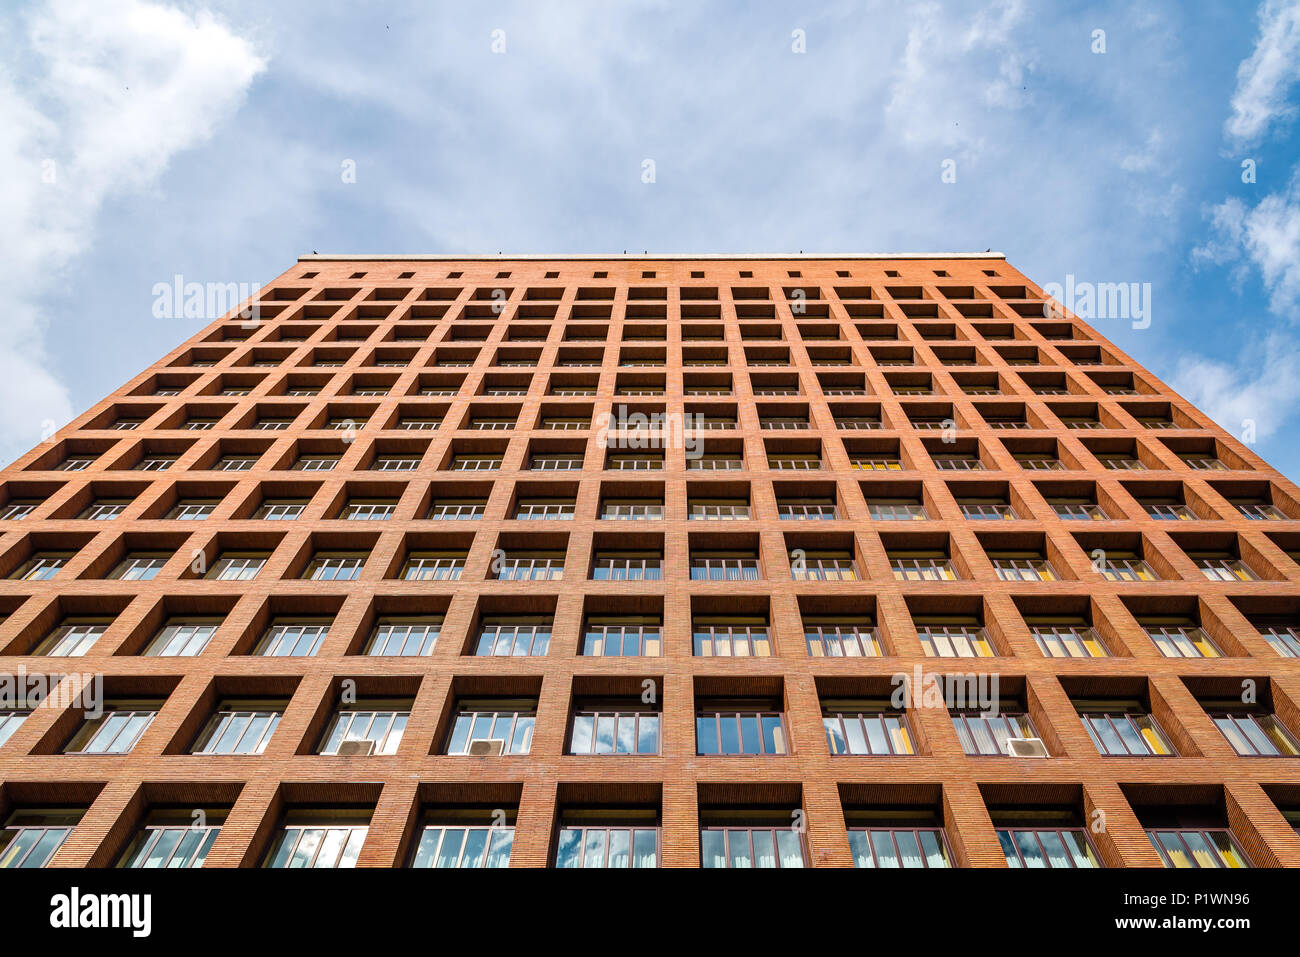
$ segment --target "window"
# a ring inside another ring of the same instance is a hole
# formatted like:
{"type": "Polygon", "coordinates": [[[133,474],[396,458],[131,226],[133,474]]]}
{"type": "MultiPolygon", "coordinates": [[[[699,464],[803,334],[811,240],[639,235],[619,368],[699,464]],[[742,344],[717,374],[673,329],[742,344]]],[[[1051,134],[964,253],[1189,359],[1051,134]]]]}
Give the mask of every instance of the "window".
{"type": "Polygon", "coordinates": [[[483,754],[529,754],[535,719],[535,702],[489,701],[467,701],[459,704],[447,746],[447,755],[483,754]]]}
{"type": "Polygon", "coordinates": [[[766,620],[759,618],[696,618],[693,625],[693,655],[704,657],[767,657],[771,655],[771,643],[766,620]]]}
{"type": "Polygon", "coordinates": [[[273,701],[240,700],[225,700],[220,702],[191,749],[191,753],[213,755],[256,755],[264,752],[283,714],[283,703],[273,701]]]}
{"type": "Polygon", "coordinates": [[[572,721],[569,754],[580,755],[659,754],[660,718],[658,713],[637,707],[628,707],[626,703],[610,702],[610,707],[600,707],[597,702],[574,711],[572,721]]]}
{"type": "Polygon", "coordinates": [[[486,471],[499,469],[502,463],[502,457],[486,455],[485,456],[457,455],[452,458],[450,466],[451,470],[460,471],[486,471]]]}
{"type": "Polygon", "coordinates": [[[757,580],[760,576],[758,557],[754,553],[740,552],[694,552],[690,559],[690,580],[728,581],[733,580],[757,580]]]}
{"type": "Polygon", "coordinates": [[[113,520],[120,516],[131,501],[123,499],[104,499],[93,502],[77,518],[96,521],[113,520]]]}
{"type": "Polygon", "coordinates": [[[155,702],[128,702],[105,702],[100,716],[86,720],[64,749],[65,754],[125,754],[130,752],[139,738],[151,723],[157,712],[155,702]]]}
{"type": "Polygon", "coordinates": [[[177,461],[176,457],[156,456],[142,458],[133,468],[133,470],[144,471],[162,471],[166,470],[177,461]]]}
{"type": "Polygon", "coordinates": [[[560,551],[522,551],[507,553],[497,564],[497,579],[502,580],[559,580],[563,578],[564,564],[564,553],[560,551]]]}
{"type": "Polygon", "coordinates": [[[804,618],[804,632],[809,655],[813,657],[877,657],[883,653],[875,630],[869,618],[858,619],[804,618]]]}
{"type": "Polygon", "coordinates": [[[52,578],[67,562],[76,553],[70,552],[39,552],[34,554],[19,566],[9,577],[14,580],[37,581],[43,581],[52,578]]]}
{"type": "Polygon", "coordinates": [[[277,657],[290,656],[314,656],[329,631],[331,623],[329,620],[277,620],[273,621],[254,650],[253,655],[277,657]]]}
{"type": "Polygon", "coordinates": [[[1259,580],[1259,576],[1241,559],[1227,552],[1191,552],[1188,556],[1194,560],[1208,580],[1230,582],[1259,580]]]}
{"type": "Polygon", "coordinates": [[[1247,757],[1272,757],[1300,755],[1300,747],[1295,738],[1274,714],[1247,708],[1236,702],[1204,702],[1206,709],[1214,723],[1239,755],[1247,757]]]}
{"type": "Polygon", "coordinates": [[[1060,499],[1052,499],[1048,501],[1058,518],[1065,520],[1075,520],[1096,521],[1107,520],[1109,516],[1102,510],[1100,506],[1088,500],[1060,499]]]}
{"type": "Polygon", "coordinates": [[[266,553],[257,553],[227,552],[218,557],[204,577],[211,580],[236,581],[254,580],[266,562],[267,558],[266,553]]]}
{"type": "Polygon", "coordinates": [[[519,499],[514,518],[518,520],[571,520],[574,516],[575,504],[573,500],[546,499],[519,499]]]}
{"type": "Polygon", "coordinates": [[[776,710],[713,710],[708,704],[696,713],[697,755],[783,755],[787,753],[786,736],[782,714],[776,710]]]}
{"type": "Polygon", "coordinates": [[[3,745],[22,724],[30,712],[15,710],[2,710],[0,714],[0,745],[3,745]]]}
{"type": "Polygon", "coordinates": [[[801,868],[806,866],[803,845],[799,832],[788,824],[774,826],[709,826],[701,828],[701,867],[708,868],[801,868]]]}
{"type": "Polygon", "coordinates": [[[221,623],[221,619],[196,619],[174,618],[168,620],[142,652],[143,656],[170,657],[188,657],[200,654],[214,635],[221,623]]]}
{"type": "Polygon", "coordinates": [[[424,656],[432,653],[440,633],[442,617],[424,618],[381,618],[366,648],[365,654],[371,656],[424,656]]]}
{"type": "Polygon", "coordinates": [[[1175,500],[1144,500],[1142,504],[1148,516],[1154,520],[1175,521],[1195,520],[1196,516],[1187,505],[1175,500]]]}
{"type": "Polygon", "coordinates": [[[992,499],[963,499],[958,503],[964,518],[971,520],[1014,520],[1019,517],[1010,504],[1003,501],[992,499]]]}
{"type": "Polygon", "coordinates": [[[1101,864],[1084,827],[1075,826],[1059,826],[1069,819],[1064,815],[1046,813],[1041,815],[1023,815],[1013,822],[1008,821],[1001,825],[995,817],[996,834],[1010,868],[1100,868],[1101,864]]]}
{"type": "Polygon", "coordinates": [[[1045,657],[1065,658],[1108,657],[1109,653],[1094,629],[1081,618],[1056,620],[1050,619],[1038,619],[1026,621],[1040,650],[1045,657]]]}
{"type": "Polygon", "coordinates": [[[478,812],[432,811],[426,813],[426,820],[420,829],[412,864],[412,868],[508,868],[514,838],[513,813],[507,813],[508,825],[494,824],[490,813],[478,812]]]}
{"type": "Polygon", "coordinates": [[[703,454],[685,459],[687,470],[710,471],[743,470],[744,466],[742,458],[736,455],[718,455],[703,454]]]}
{"type": "Polygon", "coordinates": [[[790,564],[793,579],[801,581],[855,581],[859,577],[854,558],[849,551],[834,550],[805,551],[797,548],[790,551],[790,564]]]}
{"type": "Polygon", "coordinates": [[[654,812],[632,815],[613,813],[586,812],[581,814],[567,813],[563,816],[557,835],[555,867],[560,868],[657,868],[659,859],[659,830],[654,812]]]}
{"type": "Polygon", "coordinates": [[[984,627],[976,623],[947,623],[941,622],[925,623],[917,621],[916,625],[918,637],[927,656],[934,657],[954,657],[967,658],[996,656],[984,627]]]}
{"type": "Polygon", "coordinates": [[[1022,455],[1018,454],[1013,456],[1022,469],[1029,470],[1065,470],[1065,466],[1060,460],[1050,456],[1030,455],[1022,455]]]}
{"type": "Polygon", "coordinates": [[[862,700],[858,701],[823,701],[823,724],[831,755],[908,755],[916,753],[904,712],[891,708],[887,701],[862,700]]]}
{"type": "Polygon", "coordinates": [[[367,556],[363,553],[349,552],[321,552],[313,556],[302,574],[301,578],[318,581],[349,581],[359,578],[367,556]]]}
{"type": "Polygon", "coordinates": [[[903,500],[880,500],[868,501],[868,511],[871,518],[876,521],[901,521],[924,520],[928,518],[924,504],[903,500]]]}
{"type": "Polygon", "coordinates": [[[1254,500],[1228,499],[1246,519],[1256,520],[1277,521],[1286,520],[1287,516],[1273,504],[1254,500]]]}
{"type": "Polygon", "coordinates": [[[959,579],[957,573],[946,553],[935,551],[897,551],[889,553],[890,563],[895,579],[902,581],[954,581],[959,579]]]}
{"type": "Polygon", "coordinates": [[[292,466],[293,470],[313,472],[332,471],[340,461],[340,456],[303,456],[296,460],[292,466]]]}
{"type": "Polygon", "coordinates": [[[204,520],[212,514],[218,504],[217,500],[179,500],[167,514],[166,518],[173,520],[204,520]]]}
{"type": "Polygon", "coordinates": [[[318,753],[322,755],[374,754],[389,755],[396,753],[410,715],[408,702],[373,700],[340,706],[331,719],[320,744],[318,753]]]}
{"type": "MultiPolygon", "coordinates": [[[[662,470],[664,466],[663,456],[659,454],[610,454],[607,459],[606,468],[610,470],[628,470],[639,471],[662,470]]],[[[577,467],[581,468],[581,462],[577,467]]]]}
{"type": "Polygon", "coordinates": [[[427,517],[431,520],[466,520],[477,519],[483,516],[486,502],[482,500],[462,499],[435,500],[431,505],[427,517]]]}
{"type": "Polygon", "coordinates": [[[106,576],[110,579],[128,581],[148,581],[153,579],[171,557],[170,553],[130,553],[106,576]]]}
{"type": "Polygon", "coordinates": [[[952,712],[951,718],[965,754],[987,756],[1010,756],[1009,739],[1035,738],[1039,737],[1029,716],[1022,711],[1005,709],[1000,713],[969,711],[952,712]]]}
{"type": "Polygon", "coordinates": [[[902,470],[902,462],[897,458],[852,456],[849,462],[854,469],[897,471],[902,470]]]}
{"type": "MultiPolygon", "coordinates": [[[[202,867],[207,855],[220,832],[220,823],[198,824],[188,811],[156,812],[151,814],[126,851],[119,866],[129,868],[154,869],[178,869],[202,867]]],[[[223,812],[205,810],[202,820],[207,821],[224,818],[223,812]]]]}
{"type": "Polygon", "coordinates": [[[664,508],[662,503],[657,500],[649,499],[607,499],[602,504],[600,518],[608,520],[662,520],[664,515],[664,508]]]}
{"type": "Polygon", "coordinates": [[[790,499],[778,501],[778,514],[780,519],[785,520],[809,519],[820,520],[833,520],[837,518],[836,507],[834,499],[811,499],[790,499]]]}
{"type": "Polygon", "coordinates": [[[1196,624],[1186,619],[1174,619],[1165,621],[1155,621],[1149,620],[1142,622],[1147,634],[1165,657],[1176,658],[1216,658],[1221,656],[1220,651],[1205,632],[1196,624]]]}
{"type": "Polygon", "coordinates": [[[1113,454],[1096,453],[1095,457],[1105,468],[1113,470],[1146,471],[1146,466],[1139,458],[1121,453],[1113,454]]]}
{"type": "Polygon", "coordinates": [[[821,466],[821,459],[815,455],[768,455],[768,468],[774,470],[819,470],[821,466]]]}
{"type": "Polygon", "coordinates": [[[261,504],[254,517],[263,520],[294,520],[300,517],[308,504],[307,500],[267,500],[261,504]]]}
{"type": "Polygon", "coordinates": [[[1051,564],[1037,553],[1031,552],[998,552],[989,554],[989,558],[999,578],[1005,581],[1056,581],[1058,577],[1051,564]]]}
{"type": "Polygon", "coordinates": [[[371,470],[392,472],[413,471],[419,468],[421,456],[381,455],[377,455],[371,466],[371,470]]]}
{"type": "Polygon", "coordinates": [[[1140,556],[1133,552],[1104,550],[1099,563],[1095,562],[1094,567],[1100,564],[1099,570],[1103,577],[1111,581],[1157,581],[1159,577],[1148,563],[1140,556]]]}
{"type": "Polygon", "coordinates": [[[340,518],[346,520],[359,520],[366,521],[371,520],[384,521],[392,518],[396,508],[396,501],[384,499],[350,499],[344,506],[340,514],[340,518]]]}
{"type": "Polygon", "coordinates": [[[688,520],[748,520],[751,516],[749,503],[742,499],[693,499],[689,502],[688,515],[688,520]]]}
{"type": "Polygon", "coordinates": [[[585,626],[582,654],[586,656],[631,657],[637,656],[658,657],[662,652],[662,624],[658,617],[627,617],[590,618],[585,626]]]}
{"type": "Polygon", "coordinates": [[[10,814],[0,834],[0,868],[43,868],[62,845],[84,813],[80,810],[62,809],[21,809],[10,814]]]}
{"type": "Polygon", "coordinates": [[[659,552],[610,551],[606,552],[597,551],[594,556],[591,573],[592,580],[609,581],[660,580],[662,576],[662,558],[659,552]]]}
{"type": "Polygon", "coordinates": [[[408,556],[399,576],[404,580],[430,581],[458,580],[464,568],[465,554],[457,552],[412,552],[408,556]]]}
{"type": "Polygon", "coordinates": [[[1248,859],[1228,830],[1223,828],[1205,829],[1147,829],[1147,835],[1166,868],[1250,868],[1248,859]]]}
{"type": "Polygon", "coordinates": [[[36,649],[35,654],[56,657],[79,657],[85,655],[90,648],[102,635],[108,626],[109,621],[86,619],[66,619],[53,630],[36,649]]]}
{"type": "Polygon", "coordinates": [[[1292,625],[1285,623],[1265,623],[1257,625],[1259,632],[1281,657],[1300,657],[1300,626],[1292,625]]]}
{"type": "Polygon", "coordinates": [[[239,472],[251,470],[255,465],[258,459],[251,457],[232,455],[221,457],[213,466],[214,471],[228,471],[239,472]]]}
{"type": "Polygon", "coordinates": [[[504,618],[500,619],[486,619],[481,625],[474,653],[477,656],[543,656],[547,654],[551,633],[551,620],[547,618],[504,618]]]}
{"type": "Polygon", "coordinates": [[[578,470],[583,469],[584,459],[580,455],[550,454],[539,454],[531,456],[529,463],[529,469],[533,471],[555,471],[578,470]]]}
{"type": "Polygon", "coordinates": [[[324,812],[291,812],[273,843],[265,865],[269,868],[351,868],[355,866],[368,830],[369,814],[324,812]]]}
{"type": "MultiPolygon", "coordinates": [[[[947,868],[952,866],[943,828],[932,823],[928,826],[908,826],[911,822],[904,816],[889,814],[873,814],[869,812],[860,815],[864,825],[849,824],[848,839],[856,868],[947,868]]],[[[854,822],[859,818],[850,811],[846,816],[854,822]]]]}
{"type": "Polygon", "coordinates": [[[1141,702],[1129,700],[1125,701],[1097,701],[1075,702],[1083,723],[1100,754],[1108,756],[1175,756],[1176,752],[1163,731],[1141,702]]]}

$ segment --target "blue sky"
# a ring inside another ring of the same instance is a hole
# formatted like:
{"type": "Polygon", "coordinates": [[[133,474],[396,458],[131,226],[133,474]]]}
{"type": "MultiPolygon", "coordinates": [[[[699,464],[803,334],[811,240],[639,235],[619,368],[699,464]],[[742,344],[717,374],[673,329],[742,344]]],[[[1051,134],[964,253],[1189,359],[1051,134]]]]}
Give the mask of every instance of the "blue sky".
{"type": "Polygon", "coordinates": [[[1300,328],[1295,320],[1300,293],[1300,0],[1247,3],[898,3],[418,2],[401,4],[39,0],[0,12],[0,273],[9,297],[0,321],[0,460],[11,460],[205,324],[152,316],[156,282],[269,282],[304,252],[710,252],[999,250],[1036,282],[1151,283],[1151,326],[1100,317],[1093,324],[1292,477],[1300,476],[1300,328]],[[654,160],[655,182],[642,182],[644,160],[654,160]],[[1255,182],[1242,182],[1245,159],[1254,161],[1255,182]]]}

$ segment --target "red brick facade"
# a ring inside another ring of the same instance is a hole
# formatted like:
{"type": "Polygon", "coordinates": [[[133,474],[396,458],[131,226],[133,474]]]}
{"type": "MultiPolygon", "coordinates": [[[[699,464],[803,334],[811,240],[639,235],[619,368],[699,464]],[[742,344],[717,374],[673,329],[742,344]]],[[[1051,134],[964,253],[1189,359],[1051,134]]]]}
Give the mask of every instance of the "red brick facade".
{"type": "Polygon", "coordinates": [[[1280,655],[1259,628],[1300,621],[1300,494],[1295,486],[1082,321],[1043,317],[1041,290],[997,255],[905,258],[303,259],[263,290],[259,323],[227,318],[210,325],[0,474],[0,507],[30,502],[29,513],[0,522],[0,671],[102,673],[108,698],[157,698],[163,706],[128,755],[61,754],[81,718],[73,709],[38,708],[0,749],[0,811],[67,803],[88,809],[52,865],[113,865],[151,807],[228,807],[206,867],[258,866],[286,808],[350,803],[373,809],[360,866],[406,865],[422,809],[476,803],[517,812],[511,866],[547,867],[563,808],[645,806],[659,810],[663,866],[699,866],[701,809],[769,806],[803,811],[811,865],[852,867],[845,810],[919,805],[939,811],[955,865],[1006,867],[990,808],[1060,806],[1093,823],[1093,843],[1106,866],[1160,866],[1139,810],[1187,805],[1215,809],[1255,865],[1300,866],[1300,840],[1283,813],[1300,807],[1300,758],[1238,757],[1202,703],[1234,696],[1248,678],[1285,727],[1300,735],[1300,660],[1280,655]],[[996,672],[1003,693],[1019,698],[1051,755],[1048,759],[966,756],[946,708],[910,708],[911,756],[831,756],[822,726],[822,700],[887,696],[892,675],[996,672]],[[737,453],[744,469],[689,471],[681,445],[666,448],[662,470],[607,470],[596,418],[624,404],[643,411],[700,412],[736,422],[703,432],[705,454],[737,453]],[[574,697],[635,696],[653,678],[662,706],[660,756],[566,756],[574,697]],[[766,698],[783,710],[789,754],[736,757],[696,755],[696,702],[712,697],[766,698]],[[536,728],[528,755],[473,757],[443,754],[457,699],[498,695],[536,699],[536,728]],[[410,720],[395,756],[320,756],[315,747],[348,678],[362,696],[410,699],[410,720]],[[1072,698],[1141,699],[1178,752],[1177,757],[1101,757],[1072,698]],[[255,757],[187,753],[218,699],[279,698],[288,704],[266,751],[255,757]],[[587,617],[639,614],[661,619],[660,657],[581,655],[587,617]],[[481,618],[505,614],[551,618],[546,656],[475,657],[473,640],[481,618]],[[770,657],[695,656],[692,617],[766,618],[770,657]],[[432,656],[399,658],[360,654],[379,616],[418,613],[444,616],[432,656]],[[870,615],[883,652],[879,657],[812,657],[804,636],[807,618],[870,615]],[[982,623],[996,658],[926,657],[914,619],[957,615],[982,623]],[[276,658],[249,653],[273,617],[327,615],[333,623],[315,656],[276,658]],[[1110,652],[1105,658],[1044,657],[1026,619],[1063,615],[1085,618],[1110,652]],[[222,621],[196,657],[140,655],[166,619],[190,615],[222,621]],[[593,550],[662,551],[660,580],[592,581],[593,550]],[[1176,616],[1204,629],[1221,657],[1165,658],[1145,628],[1176,616]],[[497,580],[495,550],[564,552],[562,580],[497,580]],[[790,550],[847,550],[857,566],[853,581],[800,580],[790,573],[790,550]],[[64,618],[112,620],[82,658],[33,654],[64,618]],[[691,580],[693,552],[757,552],[761,573],[741,580],[691,580]],[[465,553],[457,581],[402,581],[398,576],[410,551],[465,553]],[[957,581],[897,580],[891,557],[923,549],[947,553],[957,581]],[[204,580],[193,569],[243,549],[270,555],[253,581],[204,580]],[[1093,549],[1135,551],[1159,580],[1111,581],[1095,571],[1093,549]],[[367,553],[356,581],[311,581],[301,576],[319,551],[367,553]],[[1040,553],[1057,581],[1003,581],[988,552],[1040,553]],[[1209,581],[1194,552],[1236,555],[1259,580],[1209,581]],[[749,520],[688,519],[688,501],[748,498],[749,520]],[[663,518],[637,521],[598,518],[607,498],[661,501],[663,518]],[[107,578],[125,553],[171,555],[150,581],[107,578]],[[519,498],[571,499],[571,520],[516,520],[519,498]],[[486,498],[480,519],[430,521],[431,500],[486,498]],[[867,512],[870,498],[923,504],[925,521],[877,521],[867,512]],[[339,509],[358,497],[397,501],[388,521],[341,520],[339,509]],[[34,553],[73,553],[50,580],[13,578],[34,553]],[[780,502],[832,498],[834,519],[779,518],[780,502]],[[1017,517],[996,522],[965,518],[958,499],[1006,501],[1017,517]],[[1105,520],[1062,520],[1048,498],[1095,501],[1105,520]],[[295,521],[254,518],[264,499],[306,501],[295,521]],[[530,470],[530,454],[582,455],[581,470],[530,470]],[[203,521],[166,518],[178,499],[216,502],[203,521]],[[501,455],[494,471],[453,471],[454,455],[501,455]],[[820,457],[817,471],[769,469],[780,455],[820,457]],[[126,503],[110,522],[79,518],[95,501],[126,503]],[[415,470],[376,470],[376,456],[419,456],[415,470]],[[936,467],[936,454],[979,458],[978,471],[936,467]],[[1181,522],[1153,519],[1145,502],[1184,506],[1181,522]],[[310,454],[339,457],[328,472],[291,468],[310,454]],[[245,472],[214,469],[223,454],[256,458],[245,472]],[[587,429],[542,428],[542,418],[587,418],[587,429]],[[466,429],[471,419],[514,419],[510,430],[466,429]],[[1023,468],[1016,457],[1060,460],[1060,469],[1023,468]],[[398,427],[403,417],[441,420],[436,429],[398,427]],[[856,468],[853,460],[893,458],[898,468],[856,468]],[[163,471],[136,468],[149,456],[176,459],[163,471]],[[807,427],[764,428],[762,420],[806,420],[807,427]],[[1108,454],[1145,468],[1106,468],[1108,454]],[[855,416],[878,427],[841,428],[855,416]]]}

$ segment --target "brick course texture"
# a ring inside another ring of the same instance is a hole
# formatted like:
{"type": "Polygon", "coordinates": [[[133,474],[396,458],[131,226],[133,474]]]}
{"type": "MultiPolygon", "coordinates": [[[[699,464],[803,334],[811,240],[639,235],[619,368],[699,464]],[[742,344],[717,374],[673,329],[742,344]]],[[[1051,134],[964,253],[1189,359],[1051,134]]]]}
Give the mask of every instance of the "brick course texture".
{"type": "Polygon", "coordinates": [[[938,815],[955,866],[1006,867],[994,820],[1007,809],[1066,809],[1094,826],[1091,839],[1105,866],[1159,866],[1145,815],[1183,807],[1218,816],[1255,866],[1300,866],[1300,841],[1286,813],[1300,806],[1300,758],[1238,756],[1205,709],[1252,681],[1262,707],[1300,736],[1300,661],[1278,652],[1260,629],[1300,621],[1300,496],[1296,486],[1078,318],[1044,315],[1042,290],[996,254],[884,258],[577,258],[305,257],[262,290],[257,323],[228,315],[208,326],[0,473],[0,672],[102,674],[108,699],[156,699],[158,713],[127,755],[63,753],[83,717],[70,705],[37,708],[0,748],[0,812],[62,804],[86,810],[51,866],[113,866],[151,811],[166,807],[226,809],[207,867],[260,866],[288,810],[349,805],[371,812],[359,867],[408,864],[425,809],[505,808],[516,827],[510,867],[551,865],[562,816],[577,809],[651,808],[659,815],[661,866],[699,867],[701,821],[716,811],[801,811],[810,866],[853,867],[845,818],[865,809],[928,809],[938,815]],[[1015,697],[1051,753],[1046,759],[966,755],[946,707],[907,708],[915,755],[832,755],[822,725],[823,700],[888,697],[895,674],[926,673],[997,675],[1002,696],[1015,697]],[[703,412],[736,422],[703,431],[704,453],[736,453],[744,469],[693,470],[682,442],[665,448],[661,470],[607,470],[599,417],[624,405],[643,412],[703,412]],[[575,699],[639,698],[649,678],[662,709],[660,755],[566,755],[575,699]],[[713,698],[759,699],[783,713],[789,753],[769,756],[696,755],[696,707],[713,698]],[[528,755],[470,756],[444,753],[458,701],[495,695],[536,701],[536,727],[528,755]],[[328,756],[315,753],[341,693],[409,701],[409,721],[396,754],[328,756]],[[1152,712],[1177,754],[1169,757],[1102,757],[1078,716],[1076,698],[1137,699],[1152,712]],[[266,697],[284,702],[282,720],[262,755],[190,754],[218,700],[266,697]],[[586,620],[625,614],[661,622],[659,657],[582,655],[586,620]],[[693,622],[728,615],[766,619],[771,656],[695,656],[693,622]],[[550,618],[551,644],[543,656],[475,656],[480,621],[501,614],[550,618]],[[432,655],[380,658],[363,652],[379,617],[437,614],[443,621],[432,655]],[[938,658],[925,655],[915,619],[963,615],[983,624],[996,657],[938,658]],[[814,657],[804,637],[807,618],[871,618],[882,654],[872,657],[814,657]],[[1100,658],[1045,657],[1028,620],[1056,614],[1085,618],[1110,653],[1100,658]],[[252,653],[271,619],[310,615],[332,620],[314,656],[273,657],[252,653]],[[141,653],[165,621],[188,615],[221,621],[200,655],[161,658],[141,653]],[[1145,629],[1168,618],[1190,619],[1220,650],[1218,658],[1166,658],[1145,629]],[[663,553],[659,580],[593,581],[592,553],[623,549],[663,553]],[[60,621],[81,616],[110,622],[82,658],[36,654],[60,621]],[[845,550],[857,565],[854,580],[803,580],[792,573],[790,551],[845,550]],[[563,579],[498,580],[497,552],[562,552],[563,579]],[[713,550],[756,554],[759,573],[733,580],[692,580],[690,558],[713,550]],[[890,555],[923,549],[946,552],[957,580],[896,580],[890,555]],[[342,582],[304,578],[311,556],[325,550],[365,553],[360,577],[342,582]],[[409,552],[462,554],[456,580],[401,580],[409,552]],[[1133,551],[1153,569],[1152,580],[1110,581],[1095,568],[1096,549],[1133,551]],[[1055,570],[1051,581],[1003,581],[988,554],[1040,554],[1055,570]],[[227,552],[268,553],[254,580],[209,580],[196,573],[227,552]],[[688,519],[688,500],[748,498],[748,520],[688,519]],[[601,519],[602,503],[619,497],[661,501],[662,519],[601,519]],[[108,577],[127,552],[171,556],[150,581],[108,577]],[[1194,553],[1240,557],[1258,580],[1209,580],[1194,553]],[[519,500],[572,500],[569,520],[516,520],[519,500]],[[874,498],[923,504],[924,521],[873,520],[867,509],[874,498]],[[358,497],[396,501],[387,521],[343,520],[340,508],[358,497]],[[429,520],[431,500],[483,499],[479,519],[429,520]],[[779,518],[779,504],[810,497],[834,501],[834,518],[779,518]],[[1048,499],[1089,499],[1105,511],[1103,520],[1060,519],[1048,499]],[[35,553],[71,553],[48,580],[15,578],[35,553]],[[1003,499],[1014,519],[968,520],[958,501],[1003,499]],[[290,522],[255,518],[264,499],[306,502],[290,522]],[[576,454],[582,469],[530,470],[531,454],[576,454]],[[205,520],[167,518],[180,499],[216,502],[205,520]],[[500,455],[496,470],[453,470],[454,455],[500,455]],[[781,453],[819,457],[816,471],[768,468],[781,453]],[[78,517],[105,499],[126,503],[112,521],[78,517]],[[376,456],[418,456],[414,470],[377,470],[376,456]],[[328,472],[292,468],[310,454],[339,456],[328,472]],[[934,455],[978,458],[980,470],[938,468],[934,455]],[[1146,502],[1185,506],[1183,521],[1153,518],[1146,502]],[[244,472],[216,469],[223,454],[256,459],[244,472]],[[591,423],[580,429],[543,428],[541,420],[567,416],[591,423]],[[1059,459],[1059,469],[1023,468],[1016,456],[1059,459]],[[467,427],[493,417],[514,422],[503,431],[467,427]],[[771,417],[808,420],[805,427],[765,428],[771,417]],[[897,468],[863,468],[855,460],[889,457],[897,468]],[[841,428],[849,416],[880,420],[875,427],[841,428]],[[155,456],[175,458],[165,470],[137,467],[155,456]],[[437,419],[436,428],[402,428],[408,418],[437,419]],[[1106,467],[1112,454],[1143,467],[1106,467]]]}

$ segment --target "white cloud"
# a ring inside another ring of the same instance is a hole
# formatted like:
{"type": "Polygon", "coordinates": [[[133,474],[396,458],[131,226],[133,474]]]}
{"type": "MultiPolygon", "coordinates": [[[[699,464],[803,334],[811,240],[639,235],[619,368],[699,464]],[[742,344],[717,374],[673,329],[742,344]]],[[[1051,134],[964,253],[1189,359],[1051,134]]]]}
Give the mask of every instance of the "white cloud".
{"type": "Polygon", "coordinates": [[[1019,31],[1023,29],[1024,6],[1017,0],[1003,0],[977,12],[967,27],[959,25],[960,12],[930,3],[908,8],[911,24],[899,67],[894,72],[885,113],[886,120],[898,130],[905,144],[922,147],[936,146],[957,151],[960,158],[973,159],[985,150],[986,143],[970,121],[987,108],[1017,109],[1029,101],[1022,91],[1026,73],[1034,70],[1035,60],[1019,31]],[[963,119],[968,120],[965,130],[960,126],[963,119]]]}
{"type": "Polygon", "coordinates": [[[1195,357],[1186,358],[1178,362],[1170,383],[1182,395],[1235,435],[1241,436],[1248,422],[1254,422],[1257,440],[1264,440],[1284,426],[1293,424],[1295,407],[1300,403],[1300,340],[1279,332],[1273,332],[1247,348],[1237,360],[1231,362],[1195,357]]]}
{"type": "MultiPolygon", "coordinates": [[[[0,363],[0,450],[6,460],[34,445],[48,426],[61,424],[74,414],[67,390],[46,368],[41,298],[59,287],[61,276],[94,241],[96,215],[107,197],[151,187],[176,154],[209,138],[218,124],[240,105],[253,79],[266,66],[248,41],[235,35],[204,11],[192,15],[143,0],[50,0],[24,20],[25,35],[3,38],[26,67],[22,79],[0,71],[0,195],[0,260],[7,266],[7,304],[0,316],[0,340],[6,344],[0,363]]],[[[83,307],[93,314],[97,304],[89,300],[83,307]]]]}
{"type": "Polygon", "coordinates": [[[1233,112],[1225,124],[1225,134],[1239,145],[1251,145],[1259,140],[1275,122],[1293,115],[1296,110],[1285,101],[1290,88],[1300,77],[1300,0],[1267,0],[1259,9],[1260,33],[1253,54],[1238,67],[1237,86],[1231,102],[1233,112]]]}
{"type": "Polygon", "coordinates": [[[1300,302],[1300,175],[1296,176],[1285,192],[1270,194],[1252,208],[1233,196],[1211,209],[1212,238],[1194,249],[1192,254],[1193,262],[1208,262],[1220,265],[1236,262],[1257,267],[1270,297],[1270,310],[1280,314],[1292,312],[1300,302]]]}

